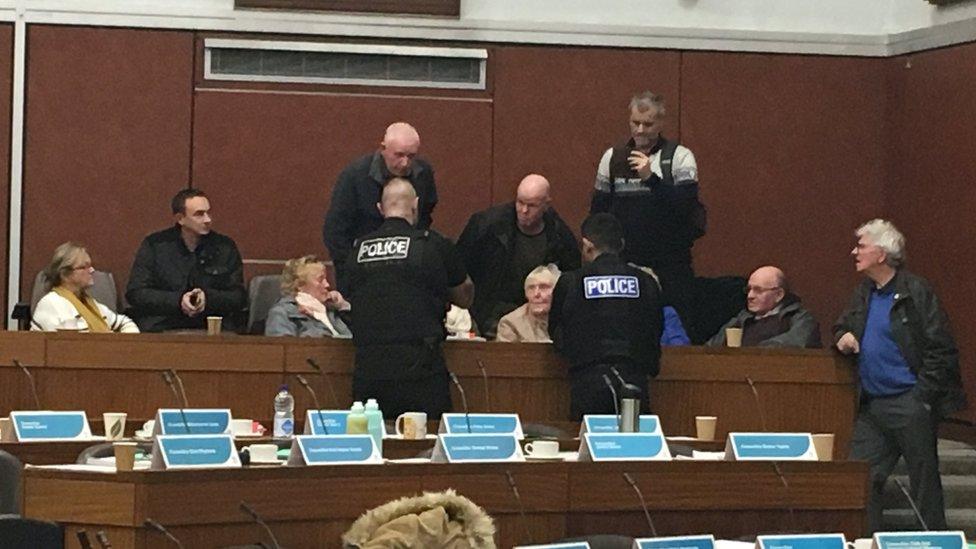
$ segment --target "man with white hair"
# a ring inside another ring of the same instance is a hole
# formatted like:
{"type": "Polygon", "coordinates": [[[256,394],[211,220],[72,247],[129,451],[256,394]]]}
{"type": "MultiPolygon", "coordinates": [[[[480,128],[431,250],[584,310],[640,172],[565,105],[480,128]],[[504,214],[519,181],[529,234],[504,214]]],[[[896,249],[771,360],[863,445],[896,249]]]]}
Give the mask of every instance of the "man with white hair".
{"type": "Polygon", "coordinates": [[[851,253],[855,260],[855,269],[866,278],[856,290],[849,306],[839,318],[833,329],[835,345],[842,353],[857,355],[860,384],[860,403],[851,443],[850,459],[870,462],[872,483],[868,511],[869,528],[872,533],[882,529],[884,484],[900,457],[904,456],[909,474],[912,496],[928,529],[945,530],[946,523],[937,449],[937,429],[940,418],[964,407],[957,348],[950,330],[947,316],[928,281],[903,269],[905,238],[889,221],[874,218],[855,231],[858,241],[851,253]]]}
{"type": "Polygon", "coordinates": [[[423,230],[431,225],[433,211],[438,201],[433,170],[429,163],[417,157],[420,146],[420,136],[411,125],[404,122],[395,122],[387,128],[379,149],[354,161],[341,172],[333,189],[329,210],[326,214],[323,229],[323,240],[335,265],[338,282],[343,283],[347,258],[354,240],[377,229],[384,221],[376,206],[380,201],[382,190],[386,183],[394,177],[403,177],[412,184],[419,198],[418,213],[416,227],[423,230]]]}
{"type": "Polygon", "coordinates": [[[551,305],[553,289],[561,273],[558,267],[554,264],[538,266],[529,273],[525,280],[524,287],[526,303],[501,318],[498,323],[496,340],[502,342],[526,342],[530,343],[551,342],[548,332],[548,316],[551,305]]]}
{"type": "Polygon", "coordinates": [[[581,264],[579,248],[574,234],[551,206],[550,184],[546,178],[537,174],[529,174],[519,183],[514,201],[491,207],[472,215],[458,239],[457,245],[476,288],[475,299],[471,312],[481,334],[488,339],[494,339],[499,318],[525,303],[524,279],[536,266],[553,263],[563,271],[578,269],[581,264]]]}

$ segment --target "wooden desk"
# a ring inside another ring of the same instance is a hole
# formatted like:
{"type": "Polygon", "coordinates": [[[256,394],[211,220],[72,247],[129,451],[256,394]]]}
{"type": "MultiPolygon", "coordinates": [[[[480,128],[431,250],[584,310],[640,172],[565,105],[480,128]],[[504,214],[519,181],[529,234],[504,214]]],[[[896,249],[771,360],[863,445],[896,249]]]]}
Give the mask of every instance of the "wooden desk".
{"type": "Polygon", "coordinates": [[[780,463],[788,490],[769,462],[677,462],[603,463],[525,463],[474,465],[414,464],[290,468],[282,467],[257,467],[234,470],[135,472],[112,474],[72,472],[27,468],[24,480],[25,516],[65,523],[67,547],[74,547],[76,529],[106,530],[116,548],[166,548],[167,540],[140,527],[149,517],[170,528],[189,547],[214,547],[262,540],[260,529],[238,510],[239,501],[247,501],[269,522],[283,544],[293,548],[338,547],[340,536],[363,511],[398,497],[451,488],[475,501],[496,519],[498,547],[597,533],[648,534],[638,498],[622,476],[629,472],[641,487],[660,535],[709,532],[727,538],[789,528],[844,532],[849,538],[860,535],[864,525],[868,469],[865,463],[845,462],[780,463]],[[524,539],[518,503],[508,485],[506,473],[510,471],[519,489],[532,539],[524,539]]]}
{"type": "MultiPolygon", "coordinates": [[[[33,368],[42,406],[60,409],[84,409],[93,420],[108,411],[127,411],[131,422],[140,422],[153,416],[157,408],[174,406],[173,398],[158,371],[170,367],[182,372],[190,405],[197,407],[230,407],[236,417],[254,418],[265,422],[271,417],[273,396],[279,384],[291,381],[298,415],[311,404],[306,394],[293,381],[293,373],[311,373],[305,358],[315,359],[327,373],[321,378],[310,375],[324,407],[349,407],[354,354],[351,342],[343,340],[190,335],[41,333],[1,332],[0,341],[0,409],[0,416],[12,410],[34,408],[23,373],[11,365],[14,357],[33,368]],[[338,401],[333,401],[328,385],[332,385],[338,401]]],[[[828,350],[678,347],[664,349],[660,376],[649,385],[653,411],[660,415],[667,435],[694,435],[694,415],[718,415],[717,438],[724,438],[728,431],[780,430],[836,433],[836,455],[846,455],[855,409],[854,372],[848,360],[828,350]],[[761,414],[745,378],[754,381],[764,408],[761,414]]],[[[449,342],[444,345],[447,363],[465,385],[471,411],[495,411],[518,412],[524,422],[548,422],[568,419],[568,385],[565,365],[547,344],[449,342]],[[485,363],[487,379],[483,378],[478,361],[485,363]]]]}

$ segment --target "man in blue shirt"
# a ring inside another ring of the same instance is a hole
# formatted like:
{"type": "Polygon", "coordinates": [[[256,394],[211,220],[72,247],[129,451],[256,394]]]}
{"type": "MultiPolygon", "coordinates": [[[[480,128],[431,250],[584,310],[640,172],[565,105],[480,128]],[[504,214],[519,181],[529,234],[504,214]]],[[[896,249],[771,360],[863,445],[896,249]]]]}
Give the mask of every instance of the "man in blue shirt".
{"type": "Polygon", "coordinates": [[[903,269],[905,239],[889,221],[875,219],[861,226],[856,232],[859,241],[852,251],[858,272],[867,278],[856,290],[849,306],[838,320],[833,329],[835,345],[843,354],[856,354],[860,384],[860,402],[851,444],[850,459],[869,461],[871,468],[871,490],[868,508],[870,533],[882,529],[882,502],[885,483],[900,457],[904,456],[909,474],[912,496],[928,529],[944,530],[946,523],[937,451],[937,426],[942,417],[963,407],[965,401],[959,372],[958,351],[950,330],[947,317],[931,287],[926,280],[903,269]]]}

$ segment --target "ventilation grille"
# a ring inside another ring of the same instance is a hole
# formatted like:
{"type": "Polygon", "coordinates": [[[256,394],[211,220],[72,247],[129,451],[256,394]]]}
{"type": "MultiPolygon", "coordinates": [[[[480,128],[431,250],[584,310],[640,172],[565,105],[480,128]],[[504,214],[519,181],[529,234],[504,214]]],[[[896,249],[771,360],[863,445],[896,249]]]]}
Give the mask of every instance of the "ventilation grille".
{"type": "Polygon", "coordinates": [[[284,42],[207,39],[205,43],[205,78],[211,80],[227,80],[296,83],[307,83],[469,89],[485,90],[487,50],[477,49],[315,43],[305,42],[284,42]]]}

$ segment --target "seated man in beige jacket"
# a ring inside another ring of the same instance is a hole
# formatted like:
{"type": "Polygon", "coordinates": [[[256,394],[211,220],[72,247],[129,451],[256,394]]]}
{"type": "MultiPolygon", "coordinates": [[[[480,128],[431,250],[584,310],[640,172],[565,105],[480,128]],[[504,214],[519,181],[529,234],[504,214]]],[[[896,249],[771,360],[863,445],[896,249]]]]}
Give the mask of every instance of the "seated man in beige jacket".
{"type": "Polygon", "coordinates": [[[548,333],[548,316],[551,305],[553,289],[560,275],[560,269],[554,264],[538,266],[527,275],[524,285],[527,302],[513,311],[502,317],[498,323],[496,340],[504,342],[551,342],[548,333]]]}

